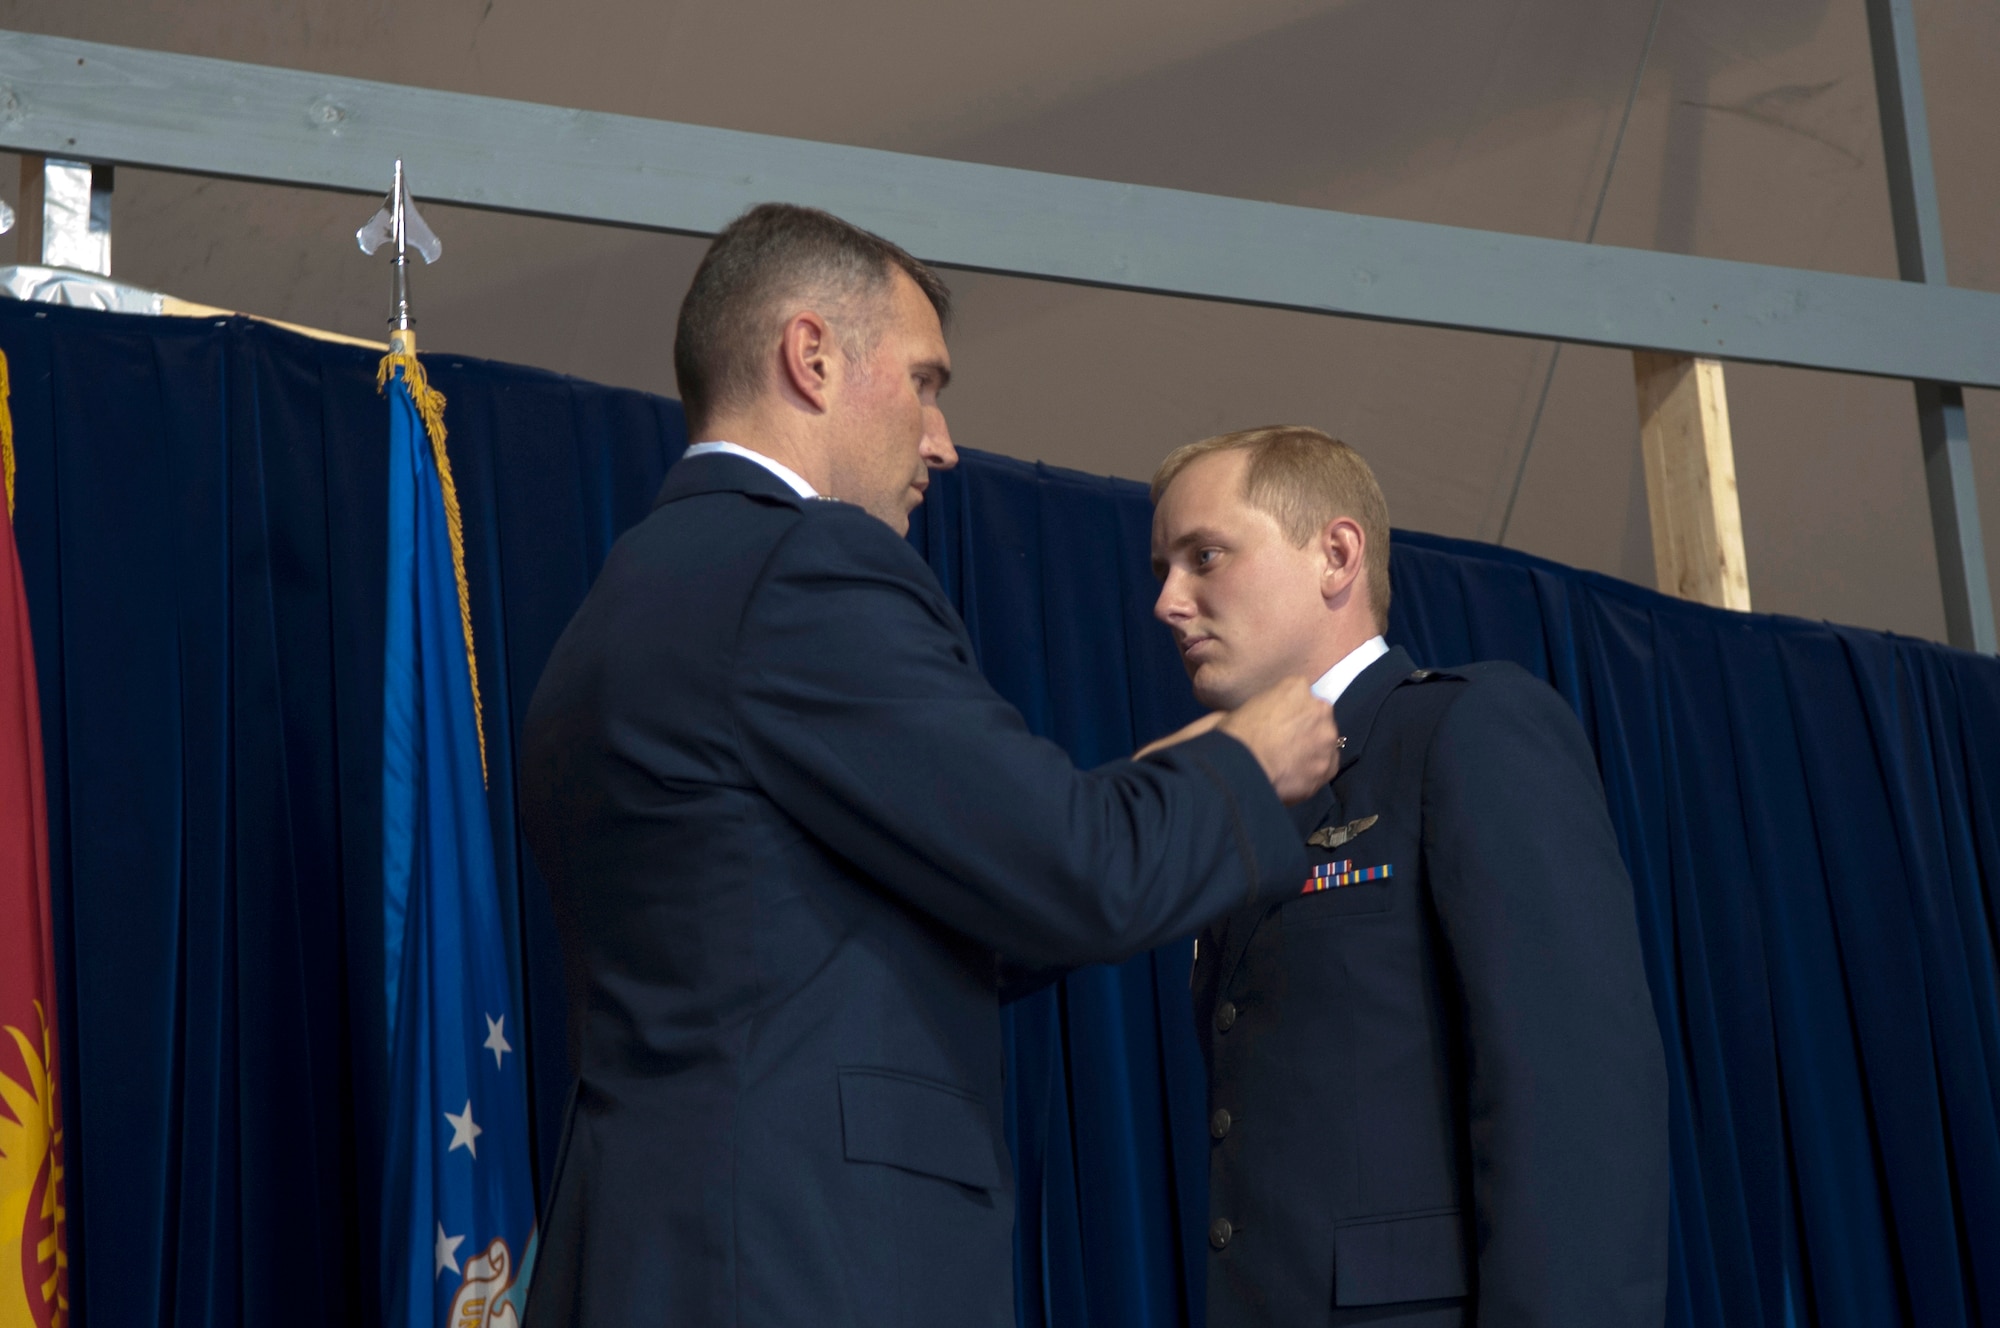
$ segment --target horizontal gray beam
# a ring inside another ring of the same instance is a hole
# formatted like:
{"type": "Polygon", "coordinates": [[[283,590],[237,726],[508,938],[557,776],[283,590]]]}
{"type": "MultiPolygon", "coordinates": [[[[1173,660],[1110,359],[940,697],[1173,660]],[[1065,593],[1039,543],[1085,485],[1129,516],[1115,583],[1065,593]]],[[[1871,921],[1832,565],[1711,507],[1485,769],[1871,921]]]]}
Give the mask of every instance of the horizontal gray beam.
{"type": "Polygon", "coordinates": [[[404,158],[419,197],[476,207],[699,235],[713,233],[752,203],[775,199],[822,207],[894,239],[925,259],[948,266],[1106,287],[1396,322],[1982,386],[2000,386],[2000,294],[1430,225],[1017,170],[14,33],[0,33],[0,148],[296,186],[385,193],[393,158],[404,158]]]}

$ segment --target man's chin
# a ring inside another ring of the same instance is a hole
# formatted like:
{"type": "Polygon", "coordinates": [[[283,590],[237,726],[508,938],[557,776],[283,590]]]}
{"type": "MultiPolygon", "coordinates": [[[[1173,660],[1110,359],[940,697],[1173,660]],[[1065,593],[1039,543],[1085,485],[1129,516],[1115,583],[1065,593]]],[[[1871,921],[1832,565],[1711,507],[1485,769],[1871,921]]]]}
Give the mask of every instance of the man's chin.
{"type": "Polygon", "coordinates": [[[1198,665],[1191,673],[1192,690],[1196,701],[1208,710],[1233,710],[1245,698],[1240,698],[1220,680],[1203,676],[1213,670],[1207,670],[1198,665]]]}
{"type": "Polygon", "coordinates": [[[896,502],[878,502],[862,505],[864,510],[887,526],[899,536],[907,536],[910,523],[908,509],[896,502]]]}

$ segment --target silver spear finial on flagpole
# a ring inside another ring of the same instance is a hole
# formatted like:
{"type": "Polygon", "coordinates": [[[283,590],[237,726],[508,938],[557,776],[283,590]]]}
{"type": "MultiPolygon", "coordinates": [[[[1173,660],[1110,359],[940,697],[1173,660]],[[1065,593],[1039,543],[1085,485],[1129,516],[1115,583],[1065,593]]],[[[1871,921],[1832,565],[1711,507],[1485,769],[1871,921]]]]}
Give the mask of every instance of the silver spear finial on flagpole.
{"type": "Polygon", "coordinates": [[[395,162],[391,193],[377,213],[355,233],[361,251],[371,255],[386,243],[393,242],[392,276],[394,302],[390,318],[392,351],[414,353],[414,333],[409,298],[408,275],[408,250],[414,248],[429,265],[441,257],[441,242],[427,225],[410,197],[402,159],[395,162]]]}
{"type": "Polygon", "coordinates": [[[397,331],[411,331],[408,296],[407,244],[404,171],[402,159],[395,162],[391,201],[393,235],[395,248],[393,260],[395,304],[391,322],[397,331]]]}

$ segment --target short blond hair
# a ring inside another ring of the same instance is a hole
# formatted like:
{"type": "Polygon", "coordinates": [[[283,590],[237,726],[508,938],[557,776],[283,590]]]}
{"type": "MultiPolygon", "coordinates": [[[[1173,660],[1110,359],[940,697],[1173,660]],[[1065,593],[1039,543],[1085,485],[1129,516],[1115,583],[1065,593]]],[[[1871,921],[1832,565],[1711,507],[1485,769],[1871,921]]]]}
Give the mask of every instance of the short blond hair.
{"type": "Polygon", "coordinates": [[[1199,458],[1228,450],[1249,453],[1243,496],[1250,505],[1272,516],[1294,545],[1302,547],[1330,522],[1343,517],[1356,521],[1364,535],[1364,575],[1377,627],[1386,631],[1391,594],[1389,571],[1389,530],[1386,500],[1369,465],[1352,447],[1318,430],[1303,426],[1279,425],[1254,428],[1208,438],[1176,448],[1162,462],[1151,483],[1151,498],[1156,505],[1177,476],[1199,458]]]}

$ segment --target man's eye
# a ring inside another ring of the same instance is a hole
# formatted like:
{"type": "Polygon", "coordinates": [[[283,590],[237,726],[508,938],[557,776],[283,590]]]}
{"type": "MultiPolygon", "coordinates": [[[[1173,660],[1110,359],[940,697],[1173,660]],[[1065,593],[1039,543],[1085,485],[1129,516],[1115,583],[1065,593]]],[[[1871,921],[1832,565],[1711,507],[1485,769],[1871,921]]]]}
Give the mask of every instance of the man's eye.
{"type": "Polygon", "coordinates": [[[1220,550],[1210,548],[1197,551],[1195,558],[1196,565],[1204,567],[1209,565],[1219,554],[1220,550]]]}

